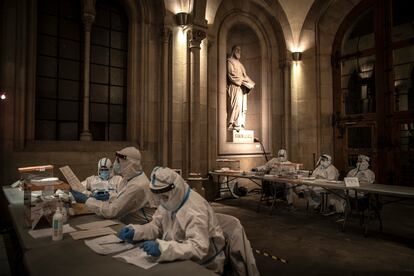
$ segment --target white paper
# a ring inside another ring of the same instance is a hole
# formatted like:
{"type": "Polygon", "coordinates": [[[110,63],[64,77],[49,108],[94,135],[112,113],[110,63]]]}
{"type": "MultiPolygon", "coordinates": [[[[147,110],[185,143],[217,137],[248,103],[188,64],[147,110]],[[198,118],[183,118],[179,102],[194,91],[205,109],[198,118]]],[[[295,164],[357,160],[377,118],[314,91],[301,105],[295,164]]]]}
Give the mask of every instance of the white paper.
{"type": "Polygon", "coordinates": [[[359,181],[357,177],[346,177],[344,178],[345,184],[345,186],[348,187],[359,187],[360,185],[359,186],[359,181]]]}
{"type": "Polygon", "coordinates": [[[108,226],[120,224],[120,222],[112,220],[100,220],[102,221],[98,221],[76,225],[77,228],[84,230],[88,230],[101,228],[108,227],[108,226]]]}
{"type": "MultiPolygon", "coordinates": [[[[29,233],[34,239],[50,236],[52,235],[52,228],[44,228],[46,229],[30,230],[29,229],[29,233]]],[[[63,225],[63,233],[69,233],[77,231],[68,224],[64,224],[66,225],[63,225]]]]}
{"type": "Polygon", "coordinates": [[[103,255],[105,255],[118,252],[127,250],[133,248],[132,244],[126,242],[122,243],[116,243],[123,241],[113,234],[112,234],[110,235],[109,235],[90,240],[86,240],[85,243],[87,246],[97,253],[103,255]]]}
{"type": "Polygon", "coordinates": [[[137,248],[132,249],[114,256],[113,257],[117,259],[134,265],[145,269],[148,269],[158,264],[158,263],[154,261],[154,258],[146,254],[146,252],[142,250],[143,249],[137,247],[137,248]]]}
{"type": "Polygon", "coordinates": [[[73,172],[69,166],[66,166],[59,168],[62,173],[66,179],[68,183],[71,187],[72,189],[80,192],[84,192],[86,189],[81,183],[77,177],[73,172]]]}
{"type": "Polygon", "coordinates": [[[88,238],[101,236],[110,234],[114,234],[117,232],[112,229],[108,227],[106,227],[104,228],[95,229],[80,231],[70,233],[73,238],[75,240],[88,238]]]}

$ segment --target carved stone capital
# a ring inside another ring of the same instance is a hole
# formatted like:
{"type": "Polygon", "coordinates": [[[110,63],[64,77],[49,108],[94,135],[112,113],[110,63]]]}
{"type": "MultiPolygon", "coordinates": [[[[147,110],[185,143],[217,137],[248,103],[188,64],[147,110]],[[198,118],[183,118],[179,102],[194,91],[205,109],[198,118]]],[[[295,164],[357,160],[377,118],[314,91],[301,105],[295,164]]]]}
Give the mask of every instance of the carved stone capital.
{"type": "Polygon", "coordinates": [[[190,50],[192,48],[200,48],[201,41],[205,38],[206,38],[206,32],[202,30],[198,29],[190,29],[188,32],[189,46],[190,50]]]}
{"type": "Polygon", "coordinates": [[[92,27],[92,25],[95,19],[95,14],[88,13],[84,13],[82,17],[82,20],[84,24],[84,29],[86,32],[90,32],[92,27]]]}
{"type": "Polygon", "coordinates": [[[96,0],[83,0],[82,3],[82,20],[84,24],[84,30],[90,32],[91,30],[92,25],[95,19],[96,14],[95,5],[96,0]]]}

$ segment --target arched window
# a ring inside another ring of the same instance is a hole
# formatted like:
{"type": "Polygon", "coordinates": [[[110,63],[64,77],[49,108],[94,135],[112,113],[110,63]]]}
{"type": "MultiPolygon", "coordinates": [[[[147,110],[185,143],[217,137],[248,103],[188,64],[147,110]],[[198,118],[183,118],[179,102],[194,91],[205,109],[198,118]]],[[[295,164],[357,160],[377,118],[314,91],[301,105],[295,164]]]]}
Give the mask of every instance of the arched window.
{"type": "MultiPolygon", "coordinates": [[[[37,52],[35,134],[35,140],[78,140],[82,130],[83,108],[83,51],[84,47],[81,1],[65,0],[38,0],[37,52]]],[[[96,17],[92,27],[91,35],[90,74],[89,124],[93,140],[118,141],[126,139],[126,111],[127,77],[128,35],[128,22],[127,17],[117,0],[98,0],[96,4],[96,17]]]]}
{"type": "Polygon", "coordinates": [[[80,1],[62,0],[58,1],[52,0],[38,0],[37,52],[36,89],[35,140],[78,140],[81,123],[82,93],[81,89],[82,47],[81,43],[82,29],[80,1]]]}
{"type": "Polygon", "coordinates": [[[372,166],[377,174],[379,182],[390,184],[411,185],[414,174],[414,149],[413,145],[414,107],[413,82],[414,52],[414,15],[411,11],[410,2],[401,0],[370,1],[362,1],[346,18],[341,25],[336,37],[333,51],[334,79],[335,141],[336,159],[344,174],[355,165],[356,155],[365,154],[372,157],[372,166]]]}

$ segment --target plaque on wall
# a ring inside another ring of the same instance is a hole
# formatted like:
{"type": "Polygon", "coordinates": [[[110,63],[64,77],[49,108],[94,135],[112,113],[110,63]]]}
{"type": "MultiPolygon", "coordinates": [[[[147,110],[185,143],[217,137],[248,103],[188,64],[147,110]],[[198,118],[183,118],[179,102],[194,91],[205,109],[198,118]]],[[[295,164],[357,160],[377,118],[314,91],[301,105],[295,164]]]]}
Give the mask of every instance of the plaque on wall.
{"type": "Polygon", "coordinates": [[[241,130],[239,131],[233,130],[233,143],[253,143],[254,141],[254,131],[252,130],[241,130]]]}

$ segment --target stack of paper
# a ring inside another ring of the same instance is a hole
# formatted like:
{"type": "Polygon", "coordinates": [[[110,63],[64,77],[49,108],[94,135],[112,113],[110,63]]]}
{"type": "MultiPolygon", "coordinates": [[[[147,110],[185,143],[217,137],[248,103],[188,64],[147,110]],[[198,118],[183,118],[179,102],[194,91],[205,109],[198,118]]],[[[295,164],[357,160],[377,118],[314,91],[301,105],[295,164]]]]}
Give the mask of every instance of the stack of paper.
{"type": "Polygon", "coordinates": [[[146,269],[148,269],[158,264],[159,263],[155,262],[154,258],[146,254],[147,253],[140,248],[135,248],[121,253],[117,255],[113,256],[115,258],[137,266],[146,269]]]}
{"type": "Polygon", "coordinates": [[[108,227],[108,226],[120,224],[120,222],[112,220],[100,220],[102,221],[98,221],[87,223],[82,224],[75,226],[83,230],[97,229],[100,228],[108,227]]]}
{"type": "Polygon", "coordinates": [[[127,250],[133,248],[133,245],[123,241],[114,235],[112,234],[110,235],[109,235],[90,240],[85,241],[85,244],[94,251],[99,254],[105,255],[121,251],[127,250]]]}
{"type": "Polygon", "coordinates": [[[117,232],[112,229],[108,227],[103,228],[93,229],[83,231],[79,231],[71,233],[70,234],[75,240],[88,238],[101,236],[110,234],[114,234],[117,232]]]}

